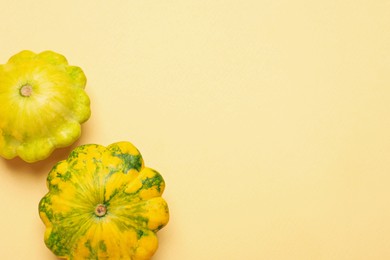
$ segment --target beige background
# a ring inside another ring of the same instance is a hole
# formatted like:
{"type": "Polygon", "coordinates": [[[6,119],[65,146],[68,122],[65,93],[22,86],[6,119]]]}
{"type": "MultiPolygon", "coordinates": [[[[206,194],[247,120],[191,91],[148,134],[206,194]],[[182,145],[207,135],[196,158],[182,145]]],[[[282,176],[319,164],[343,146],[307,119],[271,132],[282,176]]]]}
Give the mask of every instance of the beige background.
{"type": "Polygon", "coordinates": [[[160,248],[153,259],[162,260],[349,259],[390,259],[390,2],[386,0],[331,0],[323,1],[295,0],[226,0],[58,1],[10,1],[0,0],[0,63],[5,63],[10,56],[24,49],[38,52],[49,49],[64,54],[71,64],[83,67],[88,79],[87,91],[91,98],[93,115],[83,127],[83,136],[71,148],[58,150],[48,160],[30,165],[18,159],[0,161],[0,225],[1,259],[57,260],[43,243],[44,228],[38,216],[37,203],[46,192],[45,177],[55,162],[65,158],[71,149],[80,144],[97,143],[105,145],[122,140],[131,141],[141,150],[147,165],[161,171],[168,186],[164,195],[170,206],[171,220],[167,227],[159,232],[160,248]]]}

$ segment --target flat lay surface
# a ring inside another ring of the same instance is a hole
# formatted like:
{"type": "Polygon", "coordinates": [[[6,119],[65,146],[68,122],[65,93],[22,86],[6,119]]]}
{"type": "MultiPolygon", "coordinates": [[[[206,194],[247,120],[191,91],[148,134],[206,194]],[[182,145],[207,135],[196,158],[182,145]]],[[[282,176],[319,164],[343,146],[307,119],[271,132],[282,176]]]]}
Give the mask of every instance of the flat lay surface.
{"type": "Polygon", "coordinates": [[[43,242],[45,227],[38,215],[38,202],[47,193],[46,176],[55,163],[66,158],[72,149],[82,144],[99,144],[106,146],[119,141],[130,141],[140,150],[146,165],[160,172],[167,186],[162,197],[167,201],[170,211],[169,224],[158,232],[159,247],[153,259],[160,260],[270,259],[274,260],[309,259],[355,260],[360,259],[390,259],[390,55],[390,4],[388,0],[336,1],[281,0],[215,1],[192,0],[182,1],[33,1],[21,0],[10,2],[0,1],[0,64],[6,63],[11,56],[23,50],[38,52],[51,50],[65,55],[70,65],[81,66],[87,78],[85,90],[91,101],[91,118],[82,125],[80,138],[70,147],[57,149],[47,159],[33,163],[27,163],[18,158],[7,160],[0,157],[0,223],[2,259],[57,260],[43,242]]]}

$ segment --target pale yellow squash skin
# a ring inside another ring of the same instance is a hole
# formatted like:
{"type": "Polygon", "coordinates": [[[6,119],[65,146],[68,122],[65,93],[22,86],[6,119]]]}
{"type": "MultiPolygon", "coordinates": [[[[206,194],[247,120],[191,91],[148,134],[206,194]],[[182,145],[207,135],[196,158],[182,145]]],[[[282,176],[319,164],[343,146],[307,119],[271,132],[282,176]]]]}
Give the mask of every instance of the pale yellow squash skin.
{"type": "Polygon", "coordinates": [[[161,196],[165,187],[165,183],[161,175],[153,169],[144,166],[143,160],[138,150],[130,142],[119,142],[106,147],[95,145],[86,145],[76,148],[70,155],[68,159],[60,162],[49,173],[47,181],[49,191],[42,199],[39,206],[40,217],[46,226],[45,239],[46,245],[59,257],[78,260],[107,259],[149,260],[158,248],[158,242],[156,232],[166,225],[169,219],[169,213],[167,203],[161,196]]]}
{"type": "Polygon", "coordinates": [[[23,51],[10,58],[6,64],[0,65],[0,155],[5,158],[10,159],[18,156],[28,162],[34,162],[47,158],[55,148],[68,146],[78,139],[81,133],[81,124],[88,120],[90,116],[90,100],[84,90],[86,83],[86,78],[81,68],[76,66],[70,66],[63,55],[50,51],[45,51],[38,54],[30,51],[23,51]]]}

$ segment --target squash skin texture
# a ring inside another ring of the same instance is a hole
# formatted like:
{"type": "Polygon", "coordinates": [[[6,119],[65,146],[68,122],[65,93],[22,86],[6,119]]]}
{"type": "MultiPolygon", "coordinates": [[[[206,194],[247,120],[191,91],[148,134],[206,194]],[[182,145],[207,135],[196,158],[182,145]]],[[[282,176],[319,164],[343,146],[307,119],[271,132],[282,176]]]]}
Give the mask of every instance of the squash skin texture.
{"type": "Polygon", "coordinates": [[[47,184],[49,191],[41,200],[39,204],[39,214],[46,227],[44,239],[47,246],[56,256],[72,260],[111,259],[144,260],[150,259],[158,248],[158,241],[156,232],[165,226],[169,220],[169,212],[167,203],[161,196],[165,187],[165,183],[161,175],[156,171],[145,166],[141,154],[130,142],[118,142],[107,147],[91,144],[80,146],[74,149],[66,160],[58,162],[49,173],[47,180],[47,184]],[[104,206],[106,211],[101,213],[99,204],[104,206]]]}
{"type": "Polygon", "coordinates": [[[63,55],[50,51],[45,51],[38,54],[31,51],[25,50],[11,57],[6,64],[0,65],[0,155],[8,160],[18,156],[26,162],[35,162],[47,158],[54,149],[68,146],[75,142],[81,135],[81,124],[88,120],[90,116],[90,99],[84,90],[86,83],[86,77],[81,68],[76,66],[70,66],[63,55]]]}

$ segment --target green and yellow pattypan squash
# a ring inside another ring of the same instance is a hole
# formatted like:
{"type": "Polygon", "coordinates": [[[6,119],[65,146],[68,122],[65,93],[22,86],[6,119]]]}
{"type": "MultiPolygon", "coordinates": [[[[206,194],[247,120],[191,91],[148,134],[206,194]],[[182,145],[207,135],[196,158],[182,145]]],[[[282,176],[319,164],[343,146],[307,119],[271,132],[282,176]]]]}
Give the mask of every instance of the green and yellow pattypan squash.
{"type": "Polygon", "coordinates": [[[0,155],[8,159],[18,156],[28,162],[33,162],[47,158],[55,148],[69,146],[80,137],[81,129],[80,124],[89,119],[90,115],[90,100],[84,90],[86,83],[86,78],[81,68],[69,65],[65,57],[52,51],[45,51],[38,54],[30,51],[23,51],[10,58],[6,64],[0,65],[0,155]]]}
{"type": "Polygon", "coordinates": [[[161,175],[153,169],[145,167],[140,153],[130,142],[117,142],[106,147],[92,144],[83,145],[75,148],[67,159],[57,163],[49,173],[47,180],[49,191],[41,200],[39,206],[40,217],[46,226],[46,230],[44,238],[47,246],[58,257],[77,260],[106,259],[144,260],[150,259],[157,249],[158,243],[156,232],[168,223],[169,215],[167,203],[161,196],[164,190],[165,184],[161,175]]]}

